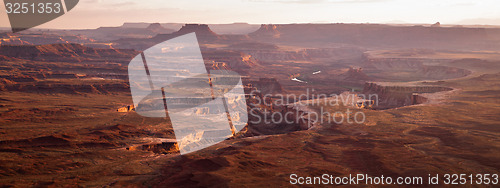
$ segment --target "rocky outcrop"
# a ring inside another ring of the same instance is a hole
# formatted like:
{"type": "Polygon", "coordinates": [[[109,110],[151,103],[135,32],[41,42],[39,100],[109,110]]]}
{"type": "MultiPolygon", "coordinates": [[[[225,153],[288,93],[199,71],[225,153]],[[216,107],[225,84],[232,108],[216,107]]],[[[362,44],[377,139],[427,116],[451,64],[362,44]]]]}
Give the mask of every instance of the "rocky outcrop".
{"type": "Polygon", "coordinates": [[[166,154],[175,153],[179,152],[179,146],[177,142],[161,142],[163,143],[155,144],[146,144],[138,146],[133,146],[126,148],[127,150],[132,151],[141,150],[150,151],[157,154],[166,154]]]}
{"type": "Polygon", "coordinates": [[[202,50],[202,54],[204,61],[205,59],[205,64],[208,70],[218,70],[223,69],[232,70],[239,73],[245,73],[255,66],[259,66],[258,62],[250,55],[240,52],[228,50],[216,50],[206,49],[202,50]]]}
{"type": "Polygon", "coordinates": [[[279,32],[278,27],[280,26],[272,24],[266,25],[268,24],[262,24],[260,28],[256,31],[249,34],[249,36],[254,37],[262,38],[273,39],[280,38],[281,33],[279,32]]]}
{"type": "Polygon", "coordinates": [[[428,98],[425,97],[420,94],[416,93],[414,93],[413,95],[412,93],[411,103],[412,105],[423,104],[428,102],[428,98]]]}
{"type": "Polygon", "coordinates": [[[262,93],[260,92],[254,87],[247,96],[248,114],[248,123],[247,127],[243,132],[243,136],[249,136],[270,135],[281,134],[303,130],[308,130],[316,123],[309,119],[309,114],[293,105],[275,104],[274,98],[267,97],[262,93]]]}
{"type": "Polygon", "coordinates": [[[366,83],[362,93],[368,96],[377,96],[372,98],[374,99],[376,98],[379,100],[374,102],[377,104],[372,108],[377,109],[384,109],[419,104],[427,102],[426,98],[419,95],[420,94],[429,93],[433,93],[445,91],[449,91],[454,90],[446,87],[432,86],[416,86],[394,85],[386,85],[378,83],[366,83]]]}
{"type": "Polygon", "coordinates": [[[117,109],[117,112],[125,113],[127,112],[131,112],[135,110],[135,106],[133,105],[127,105],[129,106],[122,107],[117,109]]]}
{"type": "Polygon", "coordinates": [[[2,78],[0,78],[0,91],[5,91],[7,90],[6,87],[7,86],[15,84],[16,83],[8,79],[2,78]]]}
{"type": "Polygon", "coordinates": [[[363,72],[362,68],[349,68],[346,72],[338,76],[344,81],[349,81],[353,82],[366,81],[372,80],[370,77],[363,72]]]}
{"type": "Polygon", "coordinates": [[[436,23],[431,25],[431,27],[441,27],[441,23],[440,22],[436,22],[436,23]]]}

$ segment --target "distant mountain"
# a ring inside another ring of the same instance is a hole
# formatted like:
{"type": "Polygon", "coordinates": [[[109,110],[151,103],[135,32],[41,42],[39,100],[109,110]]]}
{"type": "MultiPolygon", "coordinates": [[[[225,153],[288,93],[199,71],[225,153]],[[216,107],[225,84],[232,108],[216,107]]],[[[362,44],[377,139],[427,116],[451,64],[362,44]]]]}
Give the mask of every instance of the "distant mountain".
{"type": "MultiPolygon", "coordinates": [[[[240,23],[234,23],[230,24],[207,24],[215,33],[223,35],[225,34],[232,35],[243,35],[256,31],[259,27],[260,26],[256,24],[240,23]]],[[[168,29],[173,30],[178,30],[183,27],[186,23],[161,23],[161,26],[168,29]]],[[[144,28],[148,27],[151,23],[130,23],[126,22],[128,23],[124,23],[122,27],[127,28],[144,28]]]]}
{"type": "Polygon", "coordinates": [[[480,49],[489,50],[500,49],[500,28],[475,28],[453,27],[438,27],[435,24],[433,27],[423,26],[394,26],[375,24],[287,24],[285,25],[262,25],[261,28],[254,32],[249,34],[252,39],[263,42],[274,42],[293,45],[306,45],[323,46],[342,45],[389,48],[418,48],[441,49],[455,49],[473,50],[480,49]]]}
{"type": "Polygon", "coordinates": [[[219,37],[218,34],[217,34],[211,30],[209,26],[205,24],[186,24],[178,31],[172,34],[177,35],[182,35],[194,32],[196,33],[198,37],[209,38],[214,39],[219,37]]]}
{"type": "Polygon", "coordinates": [[[275,38],[280,38],[281,33],[280,32],[278,29],[278,27],[282,27],[281,26],[269,24],[270,25],[262,24],[260,28],[256,31],[249,34],[249,36],[251,36],[257,38],[266,39],[266,38],[270,39],[275,38]]]}
{"type": "Polygon", "coordinates": [[[154,45],[167,40],[186,34],[194,32],[196,33],[198,41],[203,43],[208,42],[213,42],[224,38],[223,36],[219,35],[212,31],[208,25],[204,24],[186,24],[178,31],[167,34],[159,34],[147,39],[143,38],[122,38],[111,42],[118,48],[125,49],[134,49],[140,51],[144,50],[154,45]]]}
{"type": "Polygon", "coordinates": [[[175,30],[165,28],[158,23],[152,23],[154,24],[149,24],[145,27],[131,27],[129,23],[127,26],[113,27],[102,27],[92,30],[74,30],[73,33],[85,35],[95,39],[99,41],[109,41],[116,40],[122,38],[149,38],[155,36],[159,34],[166,34],[175,32],[175,30]]]}

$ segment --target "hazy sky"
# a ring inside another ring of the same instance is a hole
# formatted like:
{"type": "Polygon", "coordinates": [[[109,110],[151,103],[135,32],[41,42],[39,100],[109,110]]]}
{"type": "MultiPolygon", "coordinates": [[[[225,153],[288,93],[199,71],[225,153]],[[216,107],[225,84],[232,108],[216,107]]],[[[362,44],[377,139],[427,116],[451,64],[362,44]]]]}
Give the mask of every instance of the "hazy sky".
{"type": "MultiPolygon", "coordinates": [[[[118,26],[125,22],[160,22],[165,23],[170,22],[193,23],[223,23],[244,22],[261,24],[262,23],[335,23],[340,22],[349,23],[434,23],[438,21],[444,24],[479,24],[500,25],[500,0],[80,0],[79,4],[68,14],[38,27],[43,28],[96,28],[100,26],[118,26]]],[[[0,27],[10,27],[2,2],[0,17],[0,27]]]]}

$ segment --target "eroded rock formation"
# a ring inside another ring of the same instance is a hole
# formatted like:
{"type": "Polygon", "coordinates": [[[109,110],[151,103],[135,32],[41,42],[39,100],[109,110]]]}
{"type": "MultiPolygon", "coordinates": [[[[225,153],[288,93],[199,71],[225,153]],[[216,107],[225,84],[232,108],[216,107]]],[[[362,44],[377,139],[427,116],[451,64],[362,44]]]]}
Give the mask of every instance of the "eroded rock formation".
{"type": "Polygon", "coordinates": [[[433,93],[445,91],[449,91],[454,90],[447,87],[431,86],[415,86],[395,85],[391,85],[376,83],[366,83],[364,88],[363,93],[368,96],[372,95],[378,97],[378,105],[373,107],[375,109],[383,109],[392,108],[411,105],[419,104],[427,102],[427,98],[426,100],[425,97],[419,96],[419,94],[428,93],[433,93]]]}
{"type": "Polygon", "coordinates": [[[127,63],[137,52],[133,50],[100,49],[96,49],[83,46],[79,44],[52,44],[50,45],[40,45],[32,46],[28,45],[18,46],[8,46],[0,45],[0,55],[11,57],[15,57],[19,59],[24,59],[36,61],[55,62],[80,62],[84,61],[91,62],[101,62],[106,61],[127,63]]]}

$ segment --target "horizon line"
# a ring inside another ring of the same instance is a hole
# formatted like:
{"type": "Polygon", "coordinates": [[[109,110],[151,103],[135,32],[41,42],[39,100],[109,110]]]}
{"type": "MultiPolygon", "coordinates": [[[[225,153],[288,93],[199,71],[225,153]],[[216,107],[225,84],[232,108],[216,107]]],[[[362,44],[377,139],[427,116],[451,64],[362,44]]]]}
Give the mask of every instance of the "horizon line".
{"type": "MultiPolygon", "coordinates": [[[[215,23],[193,22],[124,22],[120,25],[106,25],[100,26],[96,28],[59,28],[37,27],[29,29],[30,30],[74,30],[87,30],[96,29],[104,27],[121,27],[127,24],[153,24],[157,23],[162,24],[194,24],[217,25],[229,25],[236,24],[259,25],[290,25],[311,24],[319,25],[334,24],[343,24],[362,25],[366,24],[367,25],[386,25],[409,26],[430,26],[440,22],[432,23],[394,23],[386,22],[382,23],[372,22],[307,22],[285,23],[253,23],[243,22],[221,23],[215,23]]],[[[483,28],[490,27],[496,28],[496,27],[500,28],[500,25],[488,24],[446,24],[440,23],[440,27],[453,27],[462,26],[474,28],[483,28]]],[[[4,27],[0,27],[0,30],[10,30],[12,27],[8,27],[2,26],[4,27]]]]}

